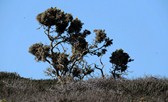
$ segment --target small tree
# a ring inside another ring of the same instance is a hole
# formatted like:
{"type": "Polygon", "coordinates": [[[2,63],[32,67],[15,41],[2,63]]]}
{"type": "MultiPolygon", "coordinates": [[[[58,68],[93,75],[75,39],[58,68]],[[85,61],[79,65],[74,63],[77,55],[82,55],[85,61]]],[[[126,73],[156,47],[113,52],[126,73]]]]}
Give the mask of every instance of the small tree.
{"type": "Polygon", "coordinates": [[[41,61],[46,62],[50,64],[51,68],[47,69],[46,73],[51,76],[55,77],[56,78],[61,78],[66,76],[70,76],[73,78],[77,77],[75,78],[83,79],[86,75],[90,75],[94,70],[95,69],[99,69],[102,73],[102,77],[104,77],[103,71],[102,70],[103,66],[103,63],[101,62],[101,58],[106,52],[108,47],[112,45],[112,39],[106,36],[105,30],[97,29],[99,30],[94,30],[96,36],[93,42],[94,43],[89,43],[86,38],[87,36],[91,34],[91,33],[88,29],[82,30],[83,23],[77,18],[74,19],[72,15],[68,13],[65,13],[59,9],[55,8],[50,8],[45,11],[37,15],[37,20],[41,25],[44,28],[44,32],[48,38],[50,42],[50,44],[49,45],[45,45],[41,43],[37,43],[32,45],[29,49],[30,53],[35,56],[35,60],[37,61],[41,61]],[[85,56],[89,56],[88,55],[92,56],[96,56],[100,59],[100,63],[102,66],[101,68],[99,68],[97,63],[91,64],[90,64],[85,60],[85,56]]]}
{"type": "Polygon", "coordinates": [[[127,63],[128,65],[128,62],[130,62],[134,60],[130,58],[130,56],[121,49],[118,49],[120,50],[115,50],[117,51],[113,52],[110,58],[110,63],[111,61],[113,70],[111,72],[114,78],[117,79],[115,78],[120,78],[121,75],[124,74],[128,67],[127,63]]]}

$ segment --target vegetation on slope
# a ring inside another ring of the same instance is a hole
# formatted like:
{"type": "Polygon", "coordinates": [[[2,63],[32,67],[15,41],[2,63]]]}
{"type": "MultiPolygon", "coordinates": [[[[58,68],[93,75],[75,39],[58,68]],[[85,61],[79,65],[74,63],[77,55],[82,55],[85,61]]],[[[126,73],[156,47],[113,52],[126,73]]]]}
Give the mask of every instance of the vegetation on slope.
{"type": "Polygon", "coordinates": [[[9,73],[1,72],[0,75],[0,99],[4,99],[8,102],[167,102],[168,100],[168,79],[164,78],[160,78],[148,77],[130,80],[124,79],[118,79],[116,80],[112,78],[108,78],[104,79],[99,78],[91,79],[83,81],[76,81],[78,82],[73,81],[66,84],[61,83],[56,80],[35,80],[23,78],[18,75],[14,73],[9,73]]]}

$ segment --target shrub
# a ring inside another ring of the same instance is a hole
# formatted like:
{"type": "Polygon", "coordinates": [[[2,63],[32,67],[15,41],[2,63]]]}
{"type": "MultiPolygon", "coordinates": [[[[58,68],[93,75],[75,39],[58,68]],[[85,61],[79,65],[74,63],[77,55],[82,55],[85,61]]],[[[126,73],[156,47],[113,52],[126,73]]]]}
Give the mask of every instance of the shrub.
{"type": "Polygon", "coordinates": [[[134,60],[130,58],[129,54],[128,54],[121,49],[118,49],[120,50],[115,50],[117,51],[113,52],[110,58],[110,63],[111,61],[113,70],[111,72],[114,78],[120,78],[121,75],[127,70],[128,66],[127,67],[128,62],[130,62],[134,60]]]}

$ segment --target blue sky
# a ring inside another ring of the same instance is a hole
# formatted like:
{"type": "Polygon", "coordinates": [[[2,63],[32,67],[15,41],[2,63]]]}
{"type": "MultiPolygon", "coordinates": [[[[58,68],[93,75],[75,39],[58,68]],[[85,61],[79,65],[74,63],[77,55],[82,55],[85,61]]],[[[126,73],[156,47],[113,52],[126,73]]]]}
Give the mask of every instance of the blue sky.
{"type": "Polygon", "coordinates": [[[47,45],[47,39],[42,29],[38,30],[36,29],[40,26],[36,20],[36,15],[41,12],[51,7],[57,7],[63,10],[68,13],[71,13],[74,17],[78,17],[84,24],[84,28],[88,29],[92,31],[95,29],[105,29],[109,37],[110,37],[114,40],[114,44],[109,48],[109,51],[105,57],[104,55],[103,61],[106,65],[106,69],[103,70],[108,73],[110,68],[109,57],[111,53],[116,49],[123,48],[135,60],[129,64],[129,72],[127,77],[132,78],[140,77],[146,75],[152,75],[157,76],[168,77],[168,64],[167,60],[168,56],[168,15],[168,0],[0,0],[0,45],[1,43],[0,52],[0,71],[15,72],[19,74],[24,77],[32,78],[36,79],[47,78],[43,72],[49,65],[44,63],[37,63],[34,58],[28,51],[29,46],[37,42],[42,42],[47,45]]]}

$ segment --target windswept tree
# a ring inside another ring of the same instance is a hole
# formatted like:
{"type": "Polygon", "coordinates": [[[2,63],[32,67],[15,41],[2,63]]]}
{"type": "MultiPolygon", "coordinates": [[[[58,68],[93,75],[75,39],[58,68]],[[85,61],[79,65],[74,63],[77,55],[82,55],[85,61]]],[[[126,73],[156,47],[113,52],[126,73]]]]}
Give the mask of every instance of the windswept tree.
{"type": "Polygon", "coordinates": [[[104,77],[103,71],[102,69],[104,65],[103,64],[101,60],[101,58],[106,52],[108,47],[112,45],[112,39],[109,38],[105,32],[105,30],[99,29],[94,30],[95,36],[94,41],[91,43],[86,39],[91,33],[92,32],[86,29],[82,30],[83,23],[77,18],[73,18],[72,14],[66,13],[57,8],[50,8],[45,11],[37,15],[37,20],[40,24],[44,30],[44,33],[48,38],[51,44],[47,45],[40,43],[33,44],[29,49],[30,53],[35,56],[35,60],[39,62],[40,61],[49,63],[51,67],[47,69],[46,73],[49,75],[60,79],[64,77],[69,76],[73,78],[77,78],[82,79],[86,76],[91,74],[96,69],[100,70],[102,74],[102,77],[104,77]],[[100,59],[100,63],[99,64],[95,63],[88,63],[85,58],[86,56],[93,57],[91,56],[96,56],[100,59]],[[102,67],[99,66],[101,63],[102,67]]]}
{"type": "MultiPolygon", "coordinates": [[[[87,38],[91,33],[91,31],[86,29],[82,29],[84,23],[80,22],[82,21],[77,18],[74,18],[71,14],[63,12],[63,11],[57,8],[50,8],[45,11],[37,15],[37,20],[40,24],[42,29],[44,29],[44,33],[48,38],[50,44],[46,45],[41,43],[36,43],[31,46],[30,45],[29,51],[31,54],[35,56],[35,60],[38,61],[46,62],[51,66],[46,71],[47,74],[55,78],[64,79],[62,78],[68,77],[82,79],[86,76],[89,75],[94,72],[95,68],[101,72],[102,77],[104,77],[104,75],[103,71],[104,65],[101,60],[102,56],[107,53],[107,47],[111,46],[113,42],[112,43],[113,40],[109,38],[103,29],[97,29],[93,30],[95,37],[93,41],[91,42],[88,41],[87,38]],[[90,57],[96,56],[99,60],[99,62],[93,63],[88,62],[86,59],[87,56],[91,59],[90,57]]],[[[111,58],[110,56],[110,61],[113,65],[113,69],[112,73],[114,78],[117,78],[116,75],[121,74],[127,69],[127,63],[131,61],[132,61],[127,53],[124,53],[123,50],[118,50],[114,52],[113,52],[111,58]]]]}

